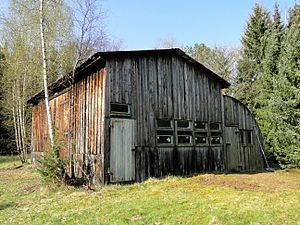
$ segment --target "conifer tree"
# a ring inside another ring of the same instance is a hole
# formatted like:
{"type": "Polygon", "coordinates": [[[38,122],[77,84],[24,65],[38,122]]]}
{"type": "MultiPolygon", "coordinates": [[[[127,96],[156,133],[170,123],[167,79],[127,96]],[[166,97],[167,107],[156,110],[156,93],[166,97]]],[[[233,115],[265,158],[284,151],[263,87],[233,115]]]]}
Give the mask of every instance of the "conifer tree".
{"type": "Polygon", "coordinates": [[[254,99],[258,92],[258,90],[255,85],[255,82],[262,73],[262,62],[264,59],[265,53],[266,41],[267,33],[270,28],[271,21],[270,16],[268,11],[258,4],[257,3],[253,9],[253,12],[248,21],[246,29],[244,34],[242,38],[242,43],[243,47],[242,52],[242,58],[238,61],[237,70],[236,84],[235,89],[235,96],[250,108],[251,111],[254,111],[255,105],[254,99]]]}
{"type": "Polygon", "coordinates": [[[283,26],[281,22],[280,14],[278,4],[276,4],[274,8],[274,12],[272,24],[271,28],[266,34],[267,36],[265,52],[265,56],[262,62],[262,71],[261,76],[257,79],[256,84],[256,89],[261,90],[255,100],[255,104],[256,108],[255,113],[261,128],[265,141],[266,151],[268,155],[268,158],[275,162],[273,144],[276,138],[276,134],[274,133],[276,130],[276,123],[274,119],[276,116],[276,109],[270,101],[276,97],[274,91],[274,87],[278,79],[278,71],[281,47],[282,38],[283,34],[283,26]]]}
{"type": "Polygon", "coordinates": [[[276,139],[273,143],[274,152],[281,166],[286,167],[300,166],[300,5],[295,5],[291,11],[288,26],[286,30],[282,44],[279,66],[279,75],[274,86],[274,95],[270,102],[276,110],[275,116],[276,122],[276,139]]]}

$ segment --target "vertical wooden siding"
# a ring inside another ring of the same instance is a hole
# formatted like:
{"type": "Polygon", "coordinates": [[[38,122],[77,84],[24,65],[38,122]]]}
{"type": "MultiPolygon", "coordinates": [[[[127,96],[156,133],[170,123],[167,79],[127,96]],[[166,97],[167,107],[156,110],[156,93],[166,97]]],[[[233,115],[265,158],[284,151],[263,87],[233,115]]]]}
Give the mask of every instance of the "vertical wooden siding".
{"type": "Polygon", "coordinates": [[[221,88],[220,84],[201,71],[194,65],[188,62],[180,57],[167,55],[157,55],[153,56],[133,57],[117,57],[106,59],[107,77],[110,83],[108,102],[117,102],[131,105],[132,111],[132,118],[137,120],[137,145],[136,162],[137,174],[137,179],[142,180],[150,176],[159,176],[169,174],[189,174],[202,171],[223,171],[223,159],[222,146],[206,147],[200,148],[191,146],[187,147],[182,146],[163,148],[156,146],[156,119],[174,119],[195,120],[210,122],[222,122],[221,109],[221,88]]]}
{"type": "MultiPolygon", "coordinates": [[[[68,160],[67,167],[69,173],[71,173],[70,168],[71,159],[75,164],[75,176],[81,177],[85,169],[90,171],[95,182],[103,182],[103,165],[104,139],[103,130],[104,126],[105,98],[105,87],[106,77],[105,68],[91,72],[91,74],[80,81],[76,82],[74,92],[74,99],[75,121],[73,135],[74,133],[74,143],[70,143],[71,125],[71,114],[70,110],[71,96],[69,90],[63,92],[54,97],[50,100],[50,104],[53,120],[55,135],[62,147],[60,153],[61,157],[68,160]],[[71,152],[67,152],[70,146],[71,152]]],[[[32,145],[33,147],[32,158],[39,157],[49,146],[48,130],[46,114],[44,101],[33,107],[32,114],[32,145]]]]}
{"type": "Polygon", "coordinates": [[[178,57],[174,56],[147,56],[149,57],[112,58],[107,60],[107,75],[110,82],[110,92],[109,101],[127,104],[130,104],[132,108],[132,118],[137,119],[137,133],[139,134],[137,142],[139,146],[156,146],[154,134],[156,133],[156,126],[155,122],[157,118],[194,120],[216,122],[222,122],[221,109],[221,99],[220,84],[209,77],[193,65],[178,57]]]}
{"type": "MultiPolygon", "coordinates": [[[[246,171],[262,171],[264,168],[264,163],[261,150],[261,146],[264,147],[263,138],[258,125],[254,117],[251,113],[242,103],[235,99],[229,96],[224,96],[225,121],[225,125],[227,128],[228,132],[225,136],[225,142],[229,144],[237,138],[231,136],[236,134],[228,130],[233,129],[230,127],[235,127],[237,134],[242,130],[252,130],[252,145],[244,145],[240,143],[238,149],[235,149],[235,153],[240,159],[240,168],[235,170],[246,171]]],[[[234,164],[236,163],[229,160],[237,160],[236,158],[233,159],[227,159],[228,161],[224,163],[228,165],[234,164]]],[[[240,142],[240,137],[238,137],[238,141],[240,142]]]]}
{"type": "Polygon", "coordinates": [[[105,68],[104,68],[95,72],[76,83],[75,88],[75,101],[74,105],[75,109],[75,119],[74,144],[75,152],[74,150],[75,171],[75,175],[79,177],[82,176],[82,170],[87,169],[93,174],[93,178],[95,182],[103,182],[103,168],[104,136],[103,131],[104,133],[105,103],[105,87],[106,77],[105,68]]]}

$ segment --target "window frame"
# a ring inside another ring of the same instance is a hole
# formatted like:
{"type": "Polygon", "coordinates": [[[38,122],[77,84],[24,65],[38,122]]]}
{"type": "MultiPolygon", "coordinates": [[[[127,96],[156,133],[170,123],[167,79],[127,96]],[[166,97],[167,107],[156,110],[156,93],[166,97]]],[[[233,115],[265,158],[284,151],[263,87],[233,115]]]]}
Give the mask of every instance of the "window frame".
{"type": "Polygon", "coordinates": [[[178,119],[176,120],[175,121],[175,126],[176,144],[178,146],[193,146],[194,144],[194,132],[192,120],[178,119]],[[182,136],[189,137],[189,142],[187,143],[179,143],[179,137],[184,137],[182,136]],[[178,122],[184,122],[182,121],[186,121],[190,124],[189,125],[188,127],[178,127],[178,122]]]}
{"type": "Polygon", "coordinates": [[[156,142],[157,146],[174,146],[175,141],[174,140],[174,121],[171,119],[156,119],[156,142]],[[161,137],[167,137],[167,136],[171,138],[171,139],[170,143],[159,143],[158,139],[161,137]],[[159,121],[168,121],[170,122],[170,126],[159,126],[159,121]],[[161,133],[160,135],[159,132],[165,132],[165,134],[161,133]],[[172,132],[172,134],[167,134],[168,132],[172,132]]]}
{"type": "Polygon", "coordinates": [[[156,122],[157,130],[174,130],[174,121],[171,119],[157,119],[156,122]],[[170,125],[172,126],[169,127],[159,126],[158,121],[170,121],[170,125]]]}
{"type": "Polygon", "coordinates": [[[161,146],[165,145],[170,146],[168,145],[173,145],[174,143],[174,136],[170,135],[156,135],[156,139],[157,145],[163,145],[161,146]],[[170,137],[171,138],[170,143],[164,143],[166,142],[162,143],[159,143],[158,139],[161,137],[170,137]]]}
{"type": "Polygon", "coordinates": [[[222,131],[221,127],[221,123],[219,122],[210,122],[209,125],[209,130],[214,132],[215,131],[220,131],[221,132],[222,131]],[[217,124],[218,125],[218,129],[212,129],[211,126],[213,124],[217,124]]]}
{"type": "Polygon", "coordinates": [[[203,132],[199,132],[195,131],[194,134],[194,138],[195,146],[207,146],[209,145],[209,141],[208,132],[202,131],[203,132]],[[198,138],[201,137],[205,138],[205,143],[196,143],[197,138],[198,138]],[[200,134],[203,134],[203,136],[198,135],[200,134]]]}
{"type": "Polygon", "coordinates": [[[253,146],[253,130],[249,129],[239,129],[239,141],[242,146],[253,146]],[[250,133],[250,143],[248,137],[248,136],[250,133]]]}
{"type": "Polygon", "coordinates": [[[222,128],[222,122],[214,122],[200,121],[177,119],[156,119],[156,142],[157,146],[176,146],[183,147],[181,146],[192,147],[201,146],[205,147],[212,146],[222,146],[224,143],[222,128]],[[167,136],[171,138],[170,143],[158,143],[159,137],[165,137],[167,136]],[[178,126],[180,121],[186,121],[189,123],[188,127],[182,127],[178,126]],[[159,126],[159,121],[168,121],[169,125],[167,126],[161,125],[163,126],[159,126]],[[218,127],[214,126],[215,129],[211,129],[210,124],[218,124],[218,127]],[[196,128],[196,123],[202,123],[201,127],[196,128]],[[197,142],[197,138],[202,138],[201,143],[197,142]],[[183,137],[187,137],[187,141],[184,143],[183,137]],[[167,133],[171,131],[173,133],[167,133]]]}
{"type": "Polygon", "coordinates": [[[193,130],[193,124],[191,120],[175,120],[176,128],[178,130],[193,130]],[[189,126],[187,127],[178,127],[178,122],[188,122],[189,124],[189,126]]]}
{"type": "Polygon", "coordinates": [[[131,108],[131,104],[122,103],[116,102],[110,102],[110,115],[115,116],[123,116],[130,117],[131,115],[132,110],[131,108]],[[125,106],[127,106],[127,110],[128,108],[127,112],[116,111],[112,111],[112,105],[125,106]]]}
{"type": "Polygon", "coordinates": [[[207,131],[208,129],[208,122],[204,121],[194,121],[193,125],[194,125],[194,129],[196,132],[199,131],[207,131]],[[197,123],[201,123],[205,125],[205,127],[203,128],[196,128],[197,125],[194,124],[197,124],[197,123]]]}

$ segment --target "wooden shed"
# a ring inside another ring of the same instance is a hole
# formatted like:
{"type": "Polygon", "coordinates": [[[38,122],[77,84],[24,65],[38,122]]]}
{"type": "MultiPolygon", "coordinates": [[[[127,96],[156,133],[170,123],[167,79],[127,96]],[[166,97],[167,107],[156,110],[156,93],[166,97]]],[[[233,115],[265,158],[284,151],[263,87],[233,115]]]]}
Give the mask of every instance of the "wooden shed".
{"type": "MultiPolygon", "coordinates": [[[[247,172],[262,171],[265,167],[263,157],[263,139],[258,126],[254,118],[246,107],[234,98],[227,96],[222,96],[221,89],[229,87],[229,83],[187,55],[179,49],[102,52],[97,53],[80,66],[75,77],[74,100],[75,124],[71,131],[70,112],[70,84],[63,78],[49,86],[51,95],[50,101],[56,136],[59,140],[63,140],[64,146],[59,153],[67,162],[66,166],[69,173],[77,177],[82,177],[84,171],[89,173],[95,183],[142,181],[150,177],[159,177],[167,175],[190,175],[202,172],[247,172]],[[70,135],[72,131],[75,142],[70,142],[70,135]]],[[[33,104],[32,115],[32,161],[41,156],[49,144],[47,124],[43,91],[28,100],[33,104]]]]}

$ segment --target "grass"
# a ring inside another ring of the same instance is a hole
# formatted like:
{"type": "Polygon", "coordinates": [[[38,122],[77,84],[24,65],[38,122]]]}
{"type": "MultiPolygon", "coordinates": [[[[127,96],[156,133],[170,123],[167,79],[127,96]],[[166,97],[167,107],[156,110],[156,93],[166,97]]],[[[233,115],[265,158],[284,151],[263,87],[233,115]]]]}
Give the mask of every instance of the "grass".
{"type": "Polygon", "coordinates": [[[62,185],[46,185],[31,165],[20,166],[16,159],[0,157],[0,224],[300,224],[300,170],[279,171],[274,173],[217,175],[211,174],[205,174],[189,178],[169,177],[162,179],[150,179],[144,183],[127,185],[117,185],[97,186],[95,191],[88,191],[62,185]]]}

